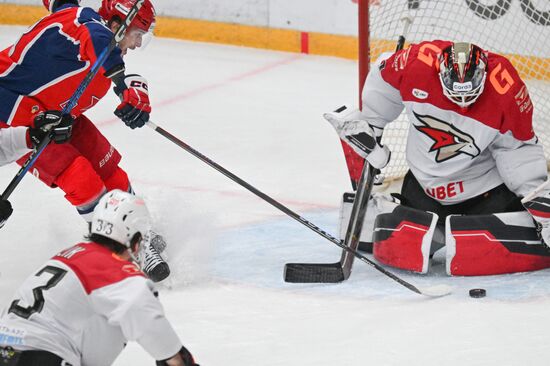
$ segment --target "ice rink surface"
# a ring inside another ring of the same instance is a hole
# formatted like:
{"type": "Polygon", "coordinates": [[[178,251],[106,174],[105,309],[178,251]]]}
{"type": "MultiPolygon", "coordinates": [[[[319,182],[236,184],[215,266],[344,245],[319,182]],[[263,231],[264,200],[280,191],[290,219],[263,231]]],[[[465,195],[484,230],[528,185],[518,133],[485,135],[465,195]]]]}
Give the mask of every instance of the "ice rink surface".
{"type": "MultiPolygon", "coordinates": [[[[167,237],[173,276],[160,287],[160,295],[168,316],[183,341],[202,366],[447,365],[491,366],[544,365],[550,364],[550,271],[478,278],[451,278],[445,275],[444,254],[437,254],[427,276],[398,271],[394,272],[416,286],[451,285],[454,293],[444,298],[428,299],[409,291],[358,260],[349,280],[341,284],[285,284],[282,276],[285,262],[336,262],[340,256],[340,249],[280,212],[147,127],[131,131],[112,115],[117,102],[112,92],[88,114],[123,155],[121,166],[128,172],[135,190],[146,198],[160,230],[167,237]],[[469,288],[486,287],[488,296],[482,300],[468,297],[469,288]]],[[[345,103],[356,103],[356,63],[348,60],[155,38],[145,51],[132,53],[127,59],[127,72],[143,74],[149,81],[153,107],[152,120],[219,164],[335,236],[340,196],[350,185],[339,141],[329,124],[323,120],[322,113],[345,103]]],[[[87,227],[58,190],[49,189],[29,175],[10,197],[16,212],[0,233],[0,306],[5,307],[20,282],[55,252],[80,241],[87,227]]],[[[114,365],[152,366],[155,362],[136,344],[131,342],[114,365]]],[[[24,28],[0,26],[0,47],[4,48],[15,41],[24,28]]],[[[0,168],[0,187],[5,187],[19,168],[13,165],[0,168]]]]}

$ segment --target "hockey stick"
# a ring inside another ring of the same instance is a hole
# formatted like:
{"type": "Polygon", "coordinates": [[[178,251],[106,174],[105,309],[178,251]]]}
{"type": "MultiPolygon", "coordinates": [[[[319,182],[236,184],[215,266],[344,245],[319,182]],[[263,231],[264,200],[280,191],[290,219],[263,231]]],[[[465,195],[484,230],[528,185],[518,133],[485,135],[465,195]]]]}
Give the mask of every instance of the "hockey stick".
{"type": "MultiPolygon", "coordinates": [[[[105,62],[110,54],[121,41],[124,37],[126,30],[142,6],[145,0],[136,0],[125,19],[113,36],[109,44],[98,57],[95,62],[65,106],[62,111],[62,115],[68,115],[77,104],[84,92],[105,62]]],[[[51,140],[51,135],[46,135],[39,145],[35,149],[3,192],[1,198],[6,201],[29,170],[34,164],[51,140]]]]}
{"type": "Polygon", "coordinates": [[[360,179],[357,185],[358,189],[355,198],[343,245],[343,250],[340,261],[333,263],[289,263],[285,264],[284,277],[285,282],[298,283],[337,283],[348,279],[350,275],[353,262],[359,243],[364,220],[374,181],[374,176],[377,171],[366,161],[365,161],[360,179]]]}
{"type": "MultiPolygon", "coordinates": [[[[363,224],[374,181],[375,170],[365,161],[361,177],[357,185],[358,189],[356,195],[353,205],[345,237],[344,244],[349,249],[343,251],[339,262],[333,263],[287,263],[285,266],[285,281],[296,283],[337,283],[348,279],[351,273],[354,257],[354,253],[358,249],[363,224]]],[[[405,37],[412,22],[411,18],[407,17],[403,18],[404,24],[403,34],[399,36],[396,48],[396,52],[404,48],[405,37]]]]}
{"type": "Polygon", "coordinates": [[[398,277],[356,251],[347,247],[339,240],[329,234],[282,204],[259,190],[207,157],[153,122],[149,121],[147,125],[162,136],[197,158],[243,187],[260,198],[328,240],[371,266],[415,293],[432,297],[438,297],[445,296],[451,292],[444,286],[420,289],[398,277]]]}

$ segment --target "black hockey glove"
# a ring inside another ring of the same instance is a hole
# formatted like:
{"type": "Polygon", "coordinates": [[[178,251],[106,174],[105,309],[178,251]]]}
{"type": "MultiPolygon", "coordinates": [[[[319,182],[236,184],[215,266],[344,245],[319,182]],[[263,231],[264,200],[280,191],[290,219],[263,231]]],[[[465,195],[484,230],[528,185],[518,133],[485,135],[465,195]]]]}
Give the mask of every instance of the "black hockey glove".
{"type": "Polygon", "coordinates": [[[7,220],[11,215],[13,211],[12,207],[9,201],[0,199],[0,228],[2,228],[7,220]]]}
{"type": "MultiPolygon", "coordinates": [[[[200,366],[199,364],[195,363],[194,359],[190,352],[183,346],[182,347],[178,353],[181,357],[183,359],[184,363],[185,366],[200,366]]],[[[168,366],[168,364],[166,361],[170,360],[168,359],[169,360],[156,361],[156,366],[168,366]]]]}
{"type": "Polygon", "coordinates": [[[152,109],[150,104],[148,92],[148,85],[146,79],[136,74],[132,74],[122,78],[114,79],[115,85],[114,92],[118,95],[121,100],[120,104],[116,109],[114,113],[119,118],[128,126],[133,129],[143,127],[148,120],[152,109]]]}
{"type": "Polygon", "coordinates": [[[62,116],[61,111],[51,110],[39,114],[33,121],[33,125],[29,129],[29,136],[32,143],[35,147],[39,145],[45,137],[49,134],[52,142],[53,141],[58,144],[64,143],[70,140],[72,133],[73,118],[69,115],[62,116]]]}

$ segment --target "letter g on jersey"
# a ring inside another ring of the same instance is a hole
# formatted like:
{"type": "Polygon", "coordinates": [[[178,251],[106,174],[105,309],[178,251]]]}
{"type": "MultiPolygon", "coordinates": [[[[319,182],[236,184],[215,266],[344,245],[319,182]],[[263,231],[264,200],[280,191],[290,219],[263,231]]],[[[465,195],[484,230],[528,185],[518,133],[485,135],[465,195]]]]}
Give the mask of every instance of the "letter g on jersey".
{"type": "Polygon", "coordinates": [[[461,131],[450,124],[431,116],[418,114],[413,112],[416,118],[422,125],[413,125],[416,129],[424,134],[434,141],[433,145],[430,148],[430,152],[437,151],[435,161],[439,163],[453,158],[461,154],[465,154],[474,157],[480,155],[480,150],[477,146],[472,136],[461,131]]]}

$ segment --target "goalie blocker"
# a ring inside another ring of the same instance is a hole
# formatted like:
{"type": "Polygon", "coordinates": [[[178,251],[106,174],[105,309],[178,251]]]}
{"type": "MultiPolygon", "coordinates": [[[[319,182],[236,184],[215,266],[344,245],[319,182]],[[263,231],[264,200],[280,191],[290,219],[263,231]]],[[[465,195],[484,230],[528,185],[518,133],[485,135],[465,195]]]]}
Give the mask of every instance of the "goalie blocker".
{"type": "MultiPolygon", "coordinates": [[[[424,274],[429,270],[430,255],[446,244],[446,269],[448,275],[459,276],[474,276],[503,274],[538,270],[550,267],[550,250],[540,239],[531,215],[527,211],[486,215],[453,215],[447,217],[445,227],[437,226],[438,215],[398,204],[390,197],[374,194],[368,205],[370,214],[366,217],[360,239],[363,249],[367,243],[372,243],[374,259],[385,265],[424,274]]],[[[353,199],[353,193],[346,193],[343,197],[340,218],[341,232],[346,226],[353,199]]]]}

